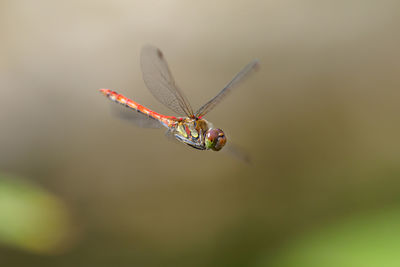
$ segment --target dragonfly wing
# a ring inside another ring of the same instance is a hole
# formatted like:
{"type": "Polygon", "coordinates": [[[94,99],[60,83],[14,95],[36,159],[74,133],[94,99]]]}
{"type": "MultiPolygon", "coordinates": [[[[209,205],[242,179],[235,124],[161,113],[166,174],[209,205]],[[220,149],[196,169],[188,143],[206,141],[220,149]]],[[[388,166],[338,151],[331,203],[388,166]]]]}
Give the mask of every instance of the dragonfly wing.
{"type": "Polygon", "coordinates": [[[201,117],[208,113],[210,111],[223,99],[224,99],[229,92],[252,73],[259,68],[259,64],[258,60],[253,60],[240,71],[217,95],[201,107],[195,114],[196,117],[201,117]]]}
{"type": "Polygon", "coordinates": [[[149,45],[142,47],[141,58],[141,65],[144,81],[149,90],[157,100],[181,116],[186,116],[193,117],[193,111],[185,96],[176,84],[162,52],[157,48],[149,45]]]}
{"type": "Polygon", "coordinates": [[[144,128],[160,128],[164,126],[159,122],[159,121],[144,114],[121,105],[116,105],[112,103],[111,106],[111,111],[112,115],[128,122],[132,123],[136,126],[138,126],[144,128]]]}
{"type": "Polygon", "coordinates": [[[228,142],[222,150],[238,160],[243,162],[247,164],[251,164],[251,158],[247,151],[246,151],[241,147],[237,145],[232,143],[233,142],[228,142]]]}

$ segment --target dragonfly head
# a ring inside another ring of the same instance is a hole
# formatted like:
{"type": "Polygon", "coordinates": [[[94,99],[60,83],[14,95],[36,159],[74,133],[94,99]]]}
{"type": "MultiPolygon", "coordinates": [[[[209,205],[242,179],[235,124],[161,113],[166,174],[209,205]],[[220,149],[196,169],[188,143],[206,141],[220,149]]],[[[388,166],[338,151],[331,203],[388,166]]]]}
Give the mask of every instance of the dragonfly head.
{"type": "Polygon", "coordinates": [[[221,129],[217,129],[211,128],[205,132],[205,145],[207,149],[211,149],[215,151],[218,151],[222,149],[222,148],[226,143],[226,138],[224,133],[221,129]]]}

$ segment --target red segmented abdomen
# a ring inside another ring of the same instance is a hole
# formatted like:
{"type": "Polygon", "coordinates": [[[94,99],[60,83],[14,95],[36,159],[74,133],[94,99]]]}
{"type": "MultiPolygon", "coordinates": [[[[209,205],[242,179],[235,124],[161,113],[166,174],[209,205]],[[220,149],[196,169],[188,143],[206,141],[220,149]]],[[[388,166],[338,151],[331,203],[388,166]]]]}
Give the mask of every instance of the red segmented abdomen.
{"type": "Polygon", "coordinates": [[[135,110],[139,112],[155,119],[159,121],[164,125],[168,127],[169,127],[173,126],[176,122],[180,120],[180,119],[173,116],[167,116],[163,115],[151,110],[124,96],[116,92],[109,89],[100,89],[100,92],[111,100],[115,102],[119,103],[135,110]]]}

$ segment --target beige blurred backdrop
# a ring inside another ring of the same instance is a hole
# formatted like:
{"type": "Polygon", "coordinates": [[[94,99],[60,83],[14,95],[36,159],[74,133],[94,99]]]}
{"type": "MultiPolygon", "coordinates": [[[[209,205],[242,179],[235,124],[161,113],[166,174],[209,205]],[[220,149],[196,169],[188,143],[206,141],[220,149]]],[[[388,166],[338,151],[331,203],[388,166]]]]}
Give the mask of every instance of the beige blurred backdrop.
{"type": "MultiPolygon", "coordinates": [[[[35,250],[25,241],[26,235],[16,227],[14,238],[3,239],[0,231],[0,261],[9,266],[314,266],[306,263],[285,264],[274,255],[289,255],[289,244],[300,236],[350,218],[356,214],[370,214],[385,209],[400,209],[400,126],[399,122],[400,78],[400,2],[395,0],[375,1],[370,0],[328,1],[305,0],[283,1],[98,1],[2,0],[0,4],[0,174],[8,176],[7,181],[16,180],[50,196],[56,203],[44,233],[55,240],[35,250]],[[228,139],[243,148],[253,159],[249,166],[223,152],[200,151],[166,140],[163,130],[137,128],[110,115],[110,102],[97,91],[101,88],[113,89],[158,112],[173,115],[152,97],[142,81],[139,59],[141,46],[152,43],[164,52],[175,78],[195,108],[213,96],[246,64],[257,57],[262,67],[207,116],[214,125],[224,129],[228,139]],[[53,224],[58,208],[62,207],[61,223],[53,224]]],[[[8,216],[19,216],[9,200],[3,200],[8,216]]],[[[41,233],[38,238],[29,241],[36,245],[45,242],[41,233]]],[[[22,206],[32,213],[30,197],[22,206]]],[[[4,233],[10,233],[9,226],[15,223],[3,223],[4,233]]],[[[40,225],[45,216],[37,215],[36,222],[40,225]]],[[[20,197],[11,193],[12,199],[20,201],[20,197]]],[[[38,234],[37,227],[28,231],[38,234]]]]}

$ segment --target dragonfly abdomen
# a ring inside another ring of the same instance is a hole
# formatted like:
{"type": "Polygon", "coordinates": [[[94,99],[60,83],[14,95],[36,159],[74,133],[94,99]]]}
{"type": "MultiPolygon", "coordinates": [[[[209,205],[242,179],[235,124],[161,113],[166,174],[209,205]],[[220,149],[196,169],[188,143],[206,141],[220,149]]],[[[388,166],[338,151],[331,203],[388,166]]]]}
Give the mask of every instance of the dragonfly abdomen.
{"type": "Polygon", "coordinates": [[[116,92],[109,89],[100,89],[100,92],[108,98],[113,101],[132,109],[158,121],[163,125],[168,128],[175,124],[179,119],[173,116],[166,116],[158,113],[147,108],[128,98],[116,92]]]}

